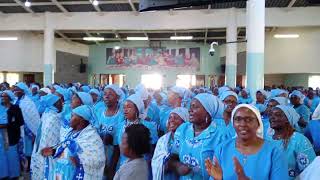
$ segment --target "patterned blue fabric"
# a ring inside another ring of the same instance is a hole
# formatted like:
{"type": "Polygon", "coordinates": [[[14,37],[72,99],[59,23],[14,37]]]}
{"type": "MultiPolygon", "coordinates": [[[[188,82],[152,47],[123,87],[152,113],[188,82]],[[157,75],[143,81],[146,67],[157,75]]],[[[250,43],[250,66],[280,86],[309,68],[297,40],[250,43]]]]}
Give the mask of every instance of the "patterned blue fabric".
{"type": "Polygon", "coordinates": [[[271,142],[275,145],[281,148],[282,148],[285,153],[288,165],[287,174],[289,175],[289,179],[295,179],[316,157],[315,153],[311,144],[307,138],[301,134],[297,132],[293,132],[295,133],[290,137],[289,142],[289,143],[285,149],[283,140],[275,140],[271,139],[271,142]]]}
{"type": "Polygon", "coordinates": [[[249,179],[258,180],[283,180],[288,179],[288,172],[287,174],[288,165],[284,154],[282,150],[281,150],[270,142],[265,140],[261,148],[257,153],[250,155],[245,155],[238,151],[236,147],[236,138],[234,138],[222,143],[217,149],[216,147],[215,155],[222,169],[223,175],[223,179],[232,180],[237,180],[238,178],[235,172],[234,168],[233,157],[237,158],[242,166],[245,174],[249,179]]]}
{"type": "Polygon", "coordinates": [[[185,176],[181,176],[180,179],[184,180],[185,179],[190,179],[197,180],[208,179],[209,177],[205,168],[205,159],[213,157],[214,153],[216,149],[217,145],[224,141],[227,137],[224,131],[218,128],[215,122],[213,121],[208,128],[201,132],[198,136],[194,136],[195,132],[193,126],[193,124],[188,122],[181,125],[179,127],[176,131],[174,137],[174,144],[176,151],[175,153],[179,155],[180,161],[190,167],[192,170],[189,174],[185,176]]]}

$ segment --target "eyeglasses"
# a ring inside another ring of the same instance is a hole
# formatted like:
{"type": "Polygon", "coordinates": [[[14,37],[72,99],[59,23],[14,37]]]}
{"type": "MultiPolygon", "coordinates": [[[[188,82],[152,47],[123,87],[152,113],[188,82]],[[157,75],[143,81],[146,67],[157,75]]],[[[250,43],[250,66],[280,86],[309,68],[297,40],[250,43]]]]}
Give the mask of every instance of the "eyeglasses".
{"type": "Polygon", "coordinates": [[[234,122],[239,123],[242,121],[244,121],[246,123],[251,123],[258,120],[256,119],[258,118],[248,117],[235,117],[234,120],[234,122]]]}

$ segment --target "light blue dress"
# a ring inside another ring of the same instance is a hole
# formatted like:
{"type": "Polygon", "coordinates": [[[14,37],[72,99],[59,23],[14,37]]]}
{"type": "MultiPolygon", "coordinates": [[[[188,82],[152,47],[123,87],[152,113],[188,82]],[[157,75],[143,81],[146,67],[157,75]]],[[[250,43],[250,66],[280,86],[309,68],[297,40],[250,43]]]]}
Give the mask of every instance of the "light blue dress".
{"type": "Polygon", "coordinates": [[[272,140],[271,142],[279,147],[281,147],[283,150],[285,152],[288,164],[288,170],[289,179],[294,179],[314,160],[316,156],[311,143],[310,142],[306,137],[301,134],[297,132],[294,132],[290,139],[286,149],[284,149],[283,142],[282,140],[272,140]]]}
{"type": "Polygon", "coordinates": [[[218,127],[213,120],[209,127],[203,131],[198,136],[194,136],[195,132],[194,131],[193,124],[189,122],[183,124],[179,126],[175,133],[174,138],[174,143],[176,151],[175,153],[179,155],[180,162],[184,163],[192,169],[190,173],[185,176],[181,176],[180,179],[184,180],[188,179],[197,180],[209,179],[209,176],[205,168],[205,159],[213,157],[215,151],[217,146],[222,142],[227,139],[227,135],[223,130],[218,127]]]}
{"type": "Polygon", "coordinates": [[[314,120],[310,121],[305,130],[305,135],[312,143],[316,152],[320,154],[320,120],[314,120]]]}
{"type": "MultiPolygon", "coordinates": [[[[6,138],[5,137],[5,131],[4,129],[0,129],[0,160],[1,164],[0,173],[0,178],[8,177],[9,175],[9,166],[7,156],[7,152],[9,145],[8,139],[6,138]]],[[[7,124],[7,112],[5,107],[0,104],[0,124],[2,125],[7,124]]]]}
{"type": "Polygon", "coordinates": [[[115,115],[111,116],[106,116],[105,111],[102,111],[98,119],[99,126],[98,127],[98,131],[100,135],[100,136],[111,135],[113,139],[113,145],[108,145],[106,146],[107,150],[107,161],[108,165],[110,165],[113,154],[113,152],[114,146],[118,145],[117,135],[119,128],[118,128],[121,121],[123,121],[124,115],[123,117],[123,112],[119,109],[117,113],[115,115]]]}
{"type": "Polygon", "coordinates": [[[159,112],[160,120],[160,125],[159,129],[164,132],[166,133],[167,131],[167,121],[168,121],[171,110],[173,110],[173,108],[169,106],[165,106],[161,108],[160,109],[160,114],[159,112]]]}
{"type": "Polygon", "coordinates": [[[265,140],[261,148],[257,153],[250,155],[244,155],[237,150],[236,145],[236,137],[221,144],[216,150],[215,155],[219,162],[223,172],[223,179],[232,180],[237,180],[238,178],[236,173],[234,169],[233,157],[237,158],[242,166],[246,176],[253,180],[288,180],[287,166],[287,162],[284,154],[282,150],[278,147],[274,145],[269,141],[265,140]]]}
{"type": "Polygon", "coordinates": [[[244,98],[241,96],[238,97],[239,101],[238,99],[239,104],[251,104],[253,101],[251,97],[245,98],[244,98]]]}
{"type": "Polygon", "coordinates": [[[308,123],[310,119],[311,113],[309,109],[306,105],[302,104],[297,107],[294,107],[294,108],[299,115],[308,123]]]}
{"type": "Polygon", "coordinates": [[[307,97],[304,99],[304,104],[308,106],[309,106],[309,101],[311,101],[311,102],[310,106],[311,104],[310,109],[311,113],[313,113],[320,102],[320,98],[316,96],[313,96],[315,97],[311,100],[307,97]]]}
{"type": "Polygon", "coordinates": [[[217,119],[215,119],[215,121],[217,125],[218,128],[225,129],[226,133],[228,138],[232,138],[236,136],[236,132],[232,124],[231,119],[228,125],[226,125],[225,120],[221,118],[217,119]]]}
{"type": "MultiPolygon", "coordinates": [[[[157,144],[158,139],[157,128],[154,123],[144,120],[140,120],[139,123],[142,124],[149,129],[150,133],[150,144],[155,145],[157,144]]],[[[119,129],[118,134],[118,138],[117,136],[118,142],[116,143],[121,144],[122,136],[125,131],[125,128],[131,125],[127,120],[124,120],[120,122],[118,127],[116,128],[119,129]]],[[[118,162],[119,167],[124,164],[127,159],[122,153],[120,153],[119,164],[118,162]]],[[[150,155],[145,155],[145,159],[147,160],[151,160],[152,156],[151,158],[150,155]]]]}

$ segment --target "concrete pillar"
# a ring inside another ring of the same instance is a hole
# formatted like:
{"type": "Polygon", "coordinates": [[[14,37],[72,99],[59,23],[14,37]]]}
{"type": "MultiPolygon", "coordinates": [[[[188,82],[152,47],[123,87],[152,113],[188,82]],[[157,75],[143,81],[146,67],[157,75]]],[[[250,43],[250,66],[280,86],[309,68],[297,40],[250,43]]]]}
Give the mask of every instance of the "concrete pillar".
{"type": "Polygon", "coordinates": [[[56,54],[54,42],[54,29],[49,27],[46,27],[44,33],[44,79],[43,81],[45,86],[50,85],[53,83],[54,83],[54,78],[56,59],[56,54]]]}
{"type": "Polygon", "coordinates": [[[227,41],[226,48],[226,63],[225,80],[225,84],[230,87],[234,88],[236,87],[237,67],[237,42],[236,44],[237,38],[237,27],[236,10],[235,8],[231,8],[229,12],[228,24],[227,29],[226,37],[227,41]]]}
{"type": "Polygon", "coordinates": [[[264,88],[264,60],[265,38],[265,1],[261,0],[249,0],[247,3],[247,54],[246,69],[247,87],[250,91],[251,95],[255,98],[255,92],[259,89],[264,88]]]}

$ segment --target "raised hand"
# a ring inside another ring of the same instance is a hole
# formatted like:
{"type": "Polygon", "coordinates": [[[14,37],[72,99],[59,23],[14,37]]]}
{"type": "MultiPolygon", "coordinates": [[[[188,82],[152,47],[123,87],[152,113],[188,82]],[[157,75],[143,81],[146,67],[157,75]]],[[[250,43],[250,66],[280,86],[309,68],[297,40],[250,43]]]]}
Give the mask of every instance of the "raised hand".
{"type": "Polygon", "coordinates": [[[238,177],[238,180],[250,180],[245,174],[242,166],[239,161],[236,157],[233,157],[234,168],[236,173],[238,177]]]}
{"type": "Polygon", "coordinates": [[[217,159],[216,158],[215,156],[214,159],[214,165],[212,162],[208,157],[205,161],[206,171],[207,169],[208,174],[216,180],[222,180],[223,172],[222,174],[222,169],[217,159]]]}

